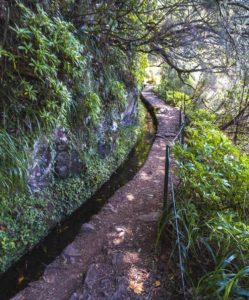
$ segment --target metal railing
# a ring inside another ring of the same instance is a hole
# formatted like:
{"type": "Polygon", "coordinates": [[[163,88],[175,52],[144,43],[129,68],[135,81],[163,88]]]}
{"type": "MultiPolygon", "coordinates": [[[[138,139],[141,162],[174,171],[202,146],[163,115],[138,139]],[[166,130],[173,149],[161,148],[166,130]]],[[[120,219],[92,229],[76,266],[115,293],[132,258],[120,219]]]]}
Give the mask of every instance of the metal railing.
{"type": "MultiPolygon", "coordinates": [[[[170,145],[166,145],[165,165],[165,171],[164,190],[164,203],[163,208],[166,209],[167,209],[168,205],[168,197],[169,191],[168,186],[169,186],[170,166],[170,150],[171,146],[170,145]]],[[[184,142],[184,131],[185,123],[184,116],[182,112],[182,108],[180,108],[179,113],[179,128],[180,128],[173,140],[171,141],[171,145],[174,145],[178,140],[182,145],[184,142]]]]}
{"type": "MultiPolygon", "coordinates": [[[[173,211],[175,223],[176,233],[176,241],[177,245],[179,262],[179,266],[181,277],[181,286],[183,294],[183,298],[186,299],[186,287],[184,275],[184,266],[182,250],[181,243],[181,236],[178,219],[176,202],[174,182],[170,170],[171,170],[170,157],[170,150],[171,146],[166,144],[165,168],[164,191],[163,215],[162,217],[163,221],[163,228],[166,224],[168,222],[164,220],[169,217],[169,198],[170,194],[173,206],[173,211]]],[[[182,109],[180,109],[179,114],[179,130],[175,137],[171,142],[171,145],[174,145],[177,142],[184,144],[184,134],[185,120],[183,112],[182,114],[182,109]]]]}

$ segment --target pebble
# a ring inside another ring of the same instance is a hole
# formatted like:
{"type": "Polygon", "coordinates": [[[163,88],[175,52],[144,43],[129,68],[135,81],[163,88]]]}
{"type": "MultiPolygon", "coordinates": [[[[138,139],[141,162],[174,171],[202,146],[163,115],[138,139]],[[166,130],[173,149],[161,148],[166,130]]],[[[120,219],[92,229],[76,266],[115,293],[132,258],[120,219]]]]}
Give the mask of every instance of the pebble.
{"type": "Polygon", "coordinates": [[[89,223],[84,223],[81,227],[81,232],[85,232],[90,233],[95,231],[95,229],[94,225],[93,225],[89,223]]]}
{"type": "Polygon", "coordinates": [[[87,272],[85,280],[85,285],[91,290],[93,287],[98,278],[98,264],[91,264],[87,272]]]}
{"type": "Polygon", "coordinates": [[[115,230],[118,232],[125,232],[126,230],[126,228],[122,226],[115,226],[115,230]]]}
{"type": "Polygon", "coordinates": [[[63,255],[71,257],[74,257],[81,256],[81,253],[76,249],[75,248],[72,244],[71,244],[67,246],[63,252],[63,255]]]}
{"type": "Polygon", "coordinates": [[[71,300],[79,300],[79,295],[77,293],[73,293],[73,295],[68,299],[71,300]]]}

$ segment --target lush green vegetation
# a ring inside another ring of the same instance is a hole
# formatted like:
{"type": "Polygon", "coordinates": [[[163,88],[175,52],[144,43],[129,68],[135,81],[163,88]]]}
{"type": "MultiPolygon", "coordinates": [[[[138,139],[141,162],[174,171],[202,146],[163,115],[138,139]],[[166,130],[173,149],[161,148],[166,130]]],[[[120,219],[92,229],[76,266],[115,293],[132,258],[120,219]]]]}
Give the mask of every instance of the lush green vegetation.
{"type": "MultiPolygon", "coordinates": [[[[78,140],[77,130],[81,124],[91,137],[91,131],[95,131],[98,124],[108,115],[110,119],[118,119],[127,102],[127,89],[137,84],[141,85],[144,66],[138,66],[138,62],[144,59],[145,55],[127,55],[123,50],[103,45],[102,40],[84,33],[83,29],[77,30],[73,24],[56,15],[51,6],[46,12],[40,5],[29,8],[20,1],[10,9],[17,14],[6,28],[8,36],[0,47],[1,70],[0,87],[0,97],[5,100],[0,103],[1,112],[0,125],[2,133],[0,137],[3,148],[9,150],[7,155],[18,157],[14,159],[1,160],[1,188],[12,192],[23,188],[28,154],[23,156],[24,144],[31,145],[38,135],[44,134],[49,137],[55,127],[62,126],[77,135],[74,140],[78,140]]],[[[61,10],[66,5],[61,3],[61,10]]],[[[27,147],[26,152],[31,149],[27,147]]],[[[82,137],[79,142],[82,144],[82,137]]],[[[85,139],[90,140],[89,136],[85,139]]]]}
{"type": "MultiPolygon", "coordinates": [[[[176,71],[173,70],[167,67],[163,67],[161,72],[162,72],[161,76],[160,83],[156,86],[155,91],[158,96],[163,99],[170,105],[177,107],[183,107],[191,103],[191,95],[192,89],[185,84],[177,75],[176,71]]],[[[186,83],[191,83],[191,79],[187,78],[186,83]]]]}
{"type": "Polygon", "coordinates": [[[182,237],[182,245],[185,261],[185,270],[188,282],[192,288],[193,298],[210,299],[240,299],[240,297],[249,295],[248,281],[249,273],[249,259],[248,248],[249,244],[248,233],[249,225],[248,220],[249,204],[248,200],[249,190],[249,159],[238,150],[232,143],[214,124],[214,118],[208,111],[200,110],[190,115],[191,123],[186,128],[186,144],[182,145],[178,144],[174,146],[173,151],[178,166],[177,171],[181,182],[179,190],[178,205],[178,211],[182,237]]]}
{"type": "Polygon", "coordinates": [[[57,221],[80,205],[111,173],[115,166],[122,161],[135,140],[136,128],[122,125],[122,118],[132,91],[142,87],[148,53],[161,58],[160,64],[165,71],[157,92],[169,103],[176,106],[190,107],[196,113],[188,115],[192,122],[186,130],[187,138],[185,146],[175,146],[174,154],[179,163],[181,200],[178,212],[181,217],[181,226],[185,236],[186,269],[188,275],[197,274],[189,283],[193,288],[192,293],[197,297],[226,298],[245,293],[248,259],[246,248],[248,227],[246,217],[248,210],[248,158],[242,155],[218,129],[217,124],[233,138],[234,145],[243,140],[245,152],[248,146],[249,103],[248,82],[248,28],[247,23],[249,7],[246,1],[132,0],[122,1],[62,0],[2,0],[0,7],[0,152],[0,261],[2,270],[43,236],[57,221]],[[57,181],[53,188],[35,196],[27,192],[27,172],[35,143],[41,138],[46,139],[53,154],[55,147],[53,138],[54,128],[65,128],[70,137],[70,147],[77,150],[86,167],[83,181],[81,176],[68,178],[62,182],[57,181]],[[209,99],[205,96],[214,85],[218,76],[228,76],[231,83],[224,96],[209,99]],[[115,152],[103,159],[98,152],[98,145],[102,143],[111,144],[115,139],[115,152]],[[216,120],[208,113],[197,109],[205,107],[216,114],[216,120]],[[199,74],[198,83],[195,76],[190,74],[199,74]]]}
{"type": "Polygon", "coordinates": [[[87,171],[81,176],[67,179],[56,183],[52,189],[48,189],[37,195],[31,195],[27,193],[18,194],[10,199],[6,197],[1,199],[0,223],[0,238],[1,242],[0,255],[0,270],[3,271],[26,251],[31,248],[42,238],[59,222],[75,210],[91,196],[110,176],[125,159],[129,152],[136,142],[138,136],[143,129],[144,115],[144,108],[140,107],[140,117],[137,126],[131,126],[123,128],[118,135],[117,145],[112,154],[104,160],[94,153],[85,153],[85,161],[87,165],[87,171]]]}
{"type": "Polygon", "coordinates": [[[212,209],[233,209],[242,214],[243,213],[245,217],[248,212],[249,204],[245,200],[247,200],[249,172],[248,157],[242,154],[222,132],[217,129],[212,120],[214,118],[209,112],[202,110],[190,114],[191,125],[187,126],[185,131],[187,140],[187,144],[183,146],[177,145],[174,150],[180,165],[179,172],[183,172],[181,177],[182,179],[182,188],[187,189],[185,192],[186,198],[193,199],[195,203],[199,203],[199,198],[204,210],[208,207],[212,209]],[[188,194],[188,189],[195,191],[194,196],[192,193],[188,194]],[[204,204],[201,200],[205,200],[204,204]]]}
{"type": "Polygon", "coordinates": [[[41,7],[37,6],[37,12],[32,11],[23,5],[19,3],[18,7],[20,14],[19,23],[10,27],[12,43],[0,48],[0,56],[2,68],[2,73],[0,83],[0,94],[2,99],[0,107],[2,113],[0,121],[1,134],[0,138],[1,148],[1,168],[0,172],[1,182],[1,193],[10,192],[22,191],[25,184],[25,171],[27,167],[28,147],[38,135],[44,133],[49,134],[54,126],[62,126],[69,127],[69,114],[73,107],[73,100],[76,96],[77,89],[84,76],[84,70],[85,58],[83,54],[83,47],[74,34],[75,30],[72,25],[58,18],[51,19],[41,7]]]}
{"type": "MultiPolygon", "coordinates": [[[[249,274],[249,257],[248,250],[249,242],[248,235],[249,225],[248,221],[249,205],[248,199],[249,195],[249,159],[218,127],[217,116],[206,109],[198,109],[198,105],[192,96],[177,98],[184,90],[183,83],[177,78],[169,80],[172,75],[165,73],[157,91],[170,105],[180,106],[184,104],[183,100],[187,98],[186,105],[186,112],[190,122],[185,127],[185,144],[176,143],[173,147],[172,153],[176,163],[175,173],[179,178],[179,185],[177,189],[177,214],[180,228],[181,248],[184,264],[184,273],[191,296],[195,299],[242,299],[249,296],[248,278],[249,274]],[[171,98],[172,89],[176,96],[171,98]]],[[[170,223],[175,226],[174,216],[170,223]]],[[[190,90],[186,90],[190,96],[190,90]]]]}
{"type": "MultiPolygon", "coordinates": [[[[38,1],[12,1],[4,4],[9,13],[6,17],[6,21],[3,25],[0,11],[0,22],[4,30],[0,35],[0,157],[0,272],[4,271],[7,267],[48,233],[54,225],[72,212],[90,197],[109,177],[112,173],[124,160],[136,141],[143,117],[136,121],[136,114],[134,114],[134,125],[121,124],[122,115],[127,107],[129,96],[137,97],[136,86],[141,88],[147,62],[147,55],[111,46],[104,35],[86,32],[93,26],[79,26],[69,14],[75,8],[72,1],[52,1],[49,6],[38,1]],[[38,194],[30,193],[27,183],[27,170],[31,162],[34,144],[41,139],[45,138],[53,154],[55,150],[54,132],[55,128],[65,128],[69,137],[69,147],[76,150],[84,164],[84,168],[79,176],[73,176],[61,181],[53,179],[49,187],[38,194]],[[103,158],[98,151],[99,142],[114,145],[112,153],[103,158]],[[111,124],[115,124],[113,131],[111,124]]],[[[90,10],[91,3],[86,4],[90,10]]]]}
{"type": "Polygon", "coordinates": [[[32,11],[23,5],[19,4],[21,17],[18,23],[11,27],[12,34],[12,38],[15,42],[14,46],[2,48],[1,55],[5,61],[6,65],[4,70],[5,74],[2,78],[1,85],[1,92],[5,97],[6,101],[2,105],[1,110],[4,111],[4,118],[2,122],[6,127],[16,133],[22,130],[29,129],[33,131],[38,127],[48,127],[58,125],[66,125],[66,115],[69,108],[72,104],[73,96],[76,92],[77,84],[83,80],[85,58],[83,54],[83,47],[74,34],[75,30],[73,25],[58,18],[51,19],[41,7],[37,6],[37,12],[32,11]],[[73,82],[73,86],[69,81],[73,82]]]}

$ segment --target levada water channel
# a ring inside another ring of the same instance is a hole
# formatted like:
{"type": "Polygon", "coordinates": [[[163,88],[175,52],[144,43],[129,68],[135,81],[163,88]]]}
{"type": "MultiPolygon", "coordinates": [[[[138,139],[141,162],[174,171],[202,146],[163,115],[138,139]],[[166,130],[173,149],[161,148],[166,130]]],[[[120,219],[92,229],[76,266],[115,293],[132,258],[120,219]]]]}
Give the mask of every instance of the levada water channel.
{"type": "Polygon", "coordinates": [[[26,287],[29,283],[38,279],[43,273],[47,265],[53,261],[62,251],[67,245],[71,243],[79,232],[82,225],[90,220],[93,215],[97,214],[110,197],[122,186],[132,179],[145,162],[151,148],[155,136],[156,122],[153,115],[147,111],[144,129],[138,140],[136,145],[131,151],[127,159],[116,171],[104,185],[96,192],[94,196],[85,203],[65,220],[53,229],[50,234],[25,255],[6,272],[0,276],[0,299],[5,300],[11,298],[18,292],[26,287]]]}

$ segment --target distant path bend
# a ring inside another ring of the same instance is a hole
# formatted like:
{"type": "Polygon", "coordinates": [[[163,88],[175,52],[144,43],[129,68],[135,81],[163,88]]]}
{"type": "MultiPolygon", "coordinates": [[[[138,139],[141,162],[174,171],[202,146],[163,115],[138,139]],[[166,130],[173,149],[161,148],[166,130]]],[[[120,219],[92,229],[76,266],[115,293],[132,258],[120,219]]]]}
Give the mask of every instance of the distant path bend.
{"type": "Polygon", "coordinates": [[[18,294],[12,299],[17,300],[95,300],[127,300],[150,299],[159,300],[174,299],[172,292],[174,284],[168,276],[166,263],[161,261],[154,253],[154,244],[156,236],[157,223],[162,210],[164,178],[165,150],[166,145],[172,141],[179,128],[179,111],[167,105],[153,93],[151,85],[142,90],[143,101],[153,109],[157,122],[157,134],[147,160],[144,165],[131,181],[116,191],[98,215],[92,218],[91,222],[87,224],[75,239],[52,264],[48,265],[42,278],[36,282],[31,283],[29,287],[18,294]]]}

